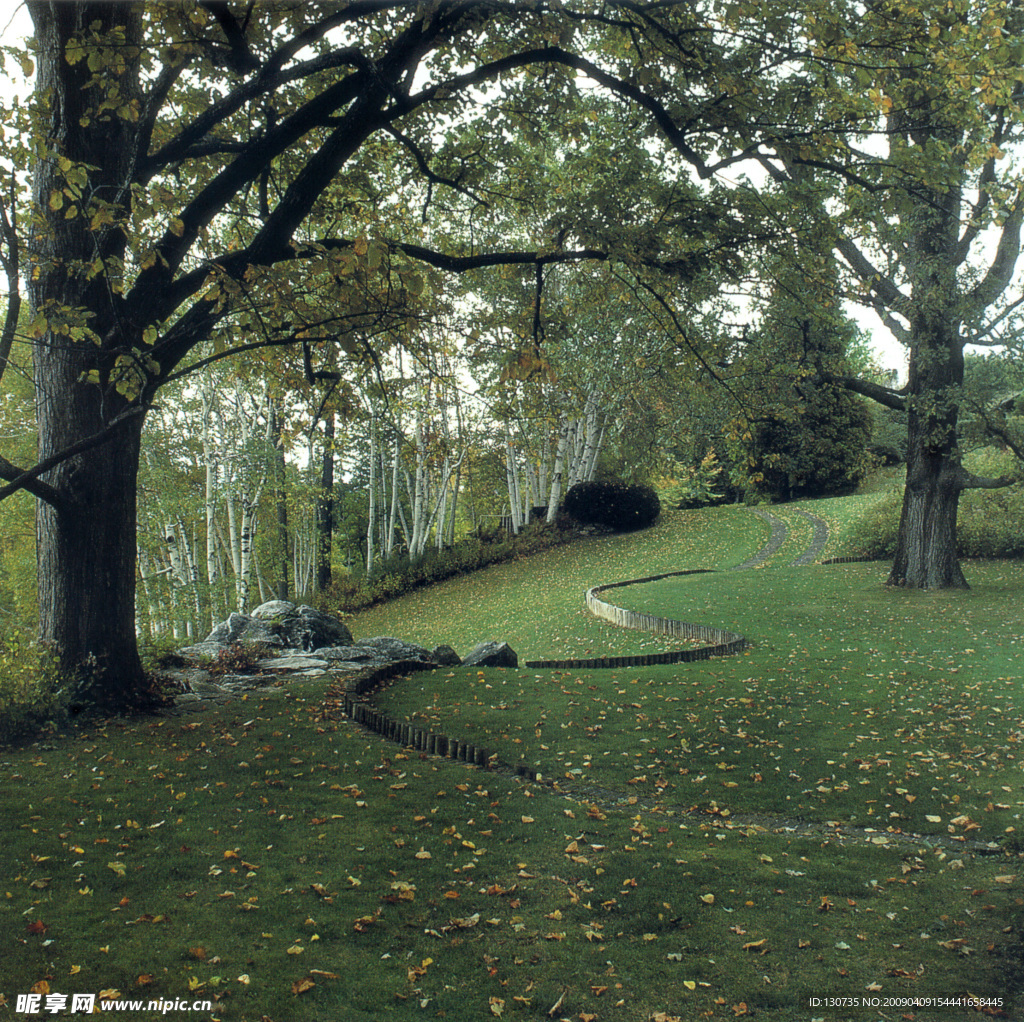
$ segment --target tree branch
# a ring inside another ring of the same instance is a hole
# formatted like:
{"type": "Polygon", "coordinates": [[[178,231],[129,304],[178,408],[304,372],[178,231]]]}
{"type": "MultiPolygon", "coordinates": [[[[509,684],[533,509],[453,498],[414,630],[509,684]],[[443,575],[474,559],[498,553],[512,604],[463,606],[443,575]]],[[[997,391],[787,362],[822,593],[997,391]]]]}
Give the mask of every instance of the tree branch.
{"type": "Polygon", "coordinates": [[[852,392],[857,393],[893,410],[906,411],[906,400],[907,388],[905,387],[897,391],[872,382],[855,377],[834,375],[823,371],[819,370],[819,377],[823,382],[841,387],[852,392]]]}
{"type": "Polygon", "coordinates": [[[1003,293],[1011,281],[1021,250],[1021,230],[1024,223],[1024,190],[1018,192],[1014,202],[1009,204],[1010,212],[1002,228],[994,257],[987,273],[970,292],[970,298],[976,308],[987,308],[1003,293]]]}
{"type": "Polygon", "coordinates": [[[59,510],[65,510],[73,504],[66,495],[37,477],[73,457],[102,445],[112,439],[118,427],[128,420],[147,412],[147,407],[139,405],[128,409],[117,416],[99,431],[57,452],[28,470],[20,469],[0,456],[0,478],[10,480],[9,485],[0,488],[0,501],[23,489],[59,510]]]}
{"type": "Polygon", "coordinates": [[[1017,476],[981,477],[962,469],[958,477],[962,489],[996,489],[1008,487],[1020,481],[1017,476]]]}

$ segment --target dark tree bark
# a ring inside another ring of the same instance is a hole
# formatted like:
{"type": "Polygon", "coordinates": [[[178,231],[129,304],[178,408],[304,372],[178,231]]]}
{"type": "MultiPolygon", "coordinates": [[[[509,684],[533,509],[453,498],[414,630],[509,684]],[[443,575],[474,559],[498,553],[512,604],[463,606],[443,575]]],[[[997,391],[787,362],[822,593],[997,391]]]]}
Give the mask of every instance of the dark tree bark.
{"type": "MultiPolygon", "coordinates": [[[[134,616],[136,484],[143,414],[111,385],[112,352],[87,338],[77,339],[52,322],[34,349],[39,461],[89,438],[109,433],[108,441],[65,460],[38,478],[52,498],[37,502],[37,552],[41,639],[52,647],[65,676],[108,708],[123,709],[139,702],[146,689],[137,648],[134,616]]],[[[45,134],[48,154],[35,165],[34,198],[48,219],[31,240],[29,294],[34,310],[91,310],[87,326],[97,336],[112,338],[112,348],[129,347],[136,339],[136,326],[126,319],[104,276],[89,278],[82,268],[97,258],[118,259],[125,253],[122,233],[95,234],[84,217],[67,218],[63,204],[54,210],[66,184],[60,158],[97,167],[90,180],[97,196],[118,203],[133,158],[133,125],[119,118],[81,124],[89,115],[90,93],[83,91],[91,75],[83,65],[69,65],[63,56],[69,38],[98,21],[101,32],[124,28],[126,71],[117,84],[126,100],[132,99],[138,80],[138,44],[141,34],[141,9],[134,3],[29,3],[39,43],[39,95],[48,94],[50,115],[45,134]]]]}

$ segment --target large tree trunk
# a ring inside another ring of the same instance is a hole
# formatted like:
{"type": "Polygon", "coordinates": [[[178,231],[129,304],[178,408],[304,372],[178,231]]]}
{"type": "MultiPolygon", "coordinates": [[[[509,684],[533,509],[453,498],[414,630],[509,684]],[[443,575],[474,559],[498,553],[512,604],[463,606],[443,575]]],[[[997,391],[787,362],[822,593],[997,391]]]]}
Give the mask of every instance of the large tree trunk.
{"type": "MultiPolygon", "coordinates": [[[[912,305],[907,312],[912,340],[907,391],[908,429],[908,459],[906,485],[895,555],[888,584],[922,589],[967,588],[957,555],[957,516],[959,496],[967,478],[961,464],[958,436],[959,405],[964,375],[961,299],[956,274],[962,200],[961,187],[955,186],[923,190],[915,197],[920,206],[908,236],[905,259],[912,286],[912,305]]],[[[919,122],[920,112],[911,110],[890,118],[890,126],[906,131],[907,137],[922,147],[928,144],[935,129],[919,122]]]]}
{"type": "MultiPolygon", "coordinates": [[[[117,203],[127,201],[119,189],[130,176],[135,127],[127,118],[90,116],[89,104],[99,101],[94,90],[83,89],[91,76],[85,61],[70,65],[65,57],[68,39],[89,27],[102,33],[123,26],[125,69],[119,83],[125,101],[138,95],[138,54],[130,47],[141,39],[141,6],[133,3],[29,3],[38,41],[37,96],[47,95],[46,151],[34,167],[34,199],[47,221],[36,230],[30,245],[34,269],[28,288],[33,310],[45,314],[49,323],[35,347],[35,384],[41,461],[107,429],[129,406],[129,400],[112,384],[116,348],[130,347],[143,325],[125,321],[119,299],[104,278],[79,271],[98,258],[116,261],[124,256],[124,234],[118,230],[92,232],[86,215],[71,216],[66,164],[90,164],[90,198],[117,203]],[[77,333],[73,310],[89,309],[87,326],[102,343],[77,333]]],[[[66,678],[76,684],[80,697],[115,710],[139,704],[147,688],[137,649],[134,613],[136,561],[136,488],[143,417],[140,412],[123,419],[105,442],[64,461],[42,476],[55,498],[37,505],[37,550],[41,640],[50,645],[66,678]]]]}
{"type": "MultiPolygon", "coordinates": [[[[139,693],[145,688],[135,631],[136,490],[142,418],[127,421],[106,445],[70,460],[48,474],[46,481],[68,494],[69,502],[58,509],[40,501],[37,506],[37,557],[41,639],[52,646],[64,675],[78,686],[81,697],[111,709],[127,709],[139,702],[139,693]]],[[[56,388],[52,363],[61,352],[53,351],[37,362],[37,372],[46,383],[38,406],[40,445],[58,449],[65,446],[58,437],[93,432],[83,421],[90,417],[82,410],[69,408],[60,397],[76,389],[73,381],[56,388]]]]}
{"type": "Polygon", "coordinates": [[[896,550],[888,584],[924,589],[951,588],[968,588],[958,560],[956,534],[958,504],[961,488],[957,467],[948,455],[919,449],[910,456],[896,550]]]}

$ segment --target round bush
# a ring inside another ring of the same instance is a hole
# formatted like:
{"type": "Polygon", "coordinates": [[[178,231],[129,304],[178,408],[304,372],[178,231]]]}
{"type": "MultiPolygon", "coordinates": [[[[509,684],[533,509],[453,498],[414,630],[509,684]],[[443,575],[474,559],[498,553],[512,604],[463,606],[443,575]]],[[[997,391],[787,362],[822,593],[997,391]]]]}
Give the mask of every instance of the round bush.
{"type": "Polygon", "coordinates": [[[630,486],[614,482],[591,481],[578,483],[570,488],[563,503],[563,511],[580,524],[605,526],[617,531],[629,531],[647,527],[653,524],[659,516],[661,507],[659,498],[651,487],[639,485],[630,486]]]}

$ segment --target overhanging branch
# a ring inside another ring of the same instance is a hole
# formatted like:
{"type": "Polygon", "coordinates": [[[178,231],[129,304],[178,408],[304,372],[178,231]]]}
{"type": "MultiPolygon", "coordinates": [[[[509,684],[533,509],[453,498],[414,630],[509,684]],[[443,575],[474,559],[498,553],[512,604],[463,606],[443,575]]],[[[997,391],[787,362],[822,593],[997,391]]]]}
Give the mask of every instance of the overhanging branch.
{"type": "Polygon", "coordinates": [[[9,480],[9,485],[0,488],[0,501],[23,489],[59,510],[65,510],[71,507],[72,503],[65,494],[37,477],[73,457],[102,445],[112,439],[118,427],[134,417],[145,414],[148,409],[144,406],[135,406],[121,413],[99,431],[55,453],[29,469],[21,469],[0,456],[0,478],[9,480]]]}

